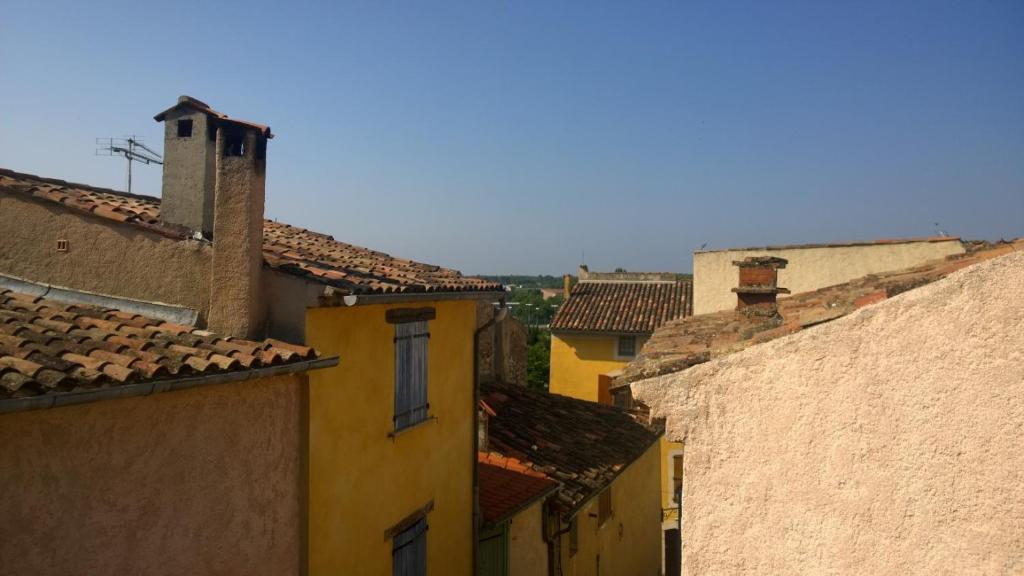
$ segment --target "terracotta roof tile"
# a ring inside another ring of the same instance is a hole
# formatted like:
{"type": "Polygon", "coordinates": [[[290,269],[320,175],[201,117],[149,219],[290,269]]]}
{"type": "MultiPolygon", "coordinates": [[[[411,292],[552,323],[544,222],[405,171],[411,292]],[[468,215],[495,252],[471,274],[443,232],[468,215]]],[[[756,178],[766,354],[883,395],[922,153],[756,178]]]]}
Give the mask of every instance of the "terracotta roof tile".
{"type": "MultiPolygon", "coordinates": [[[[384,294],[399,293],[500,291],[501,284],[466,276],[457,271],[394,257],[384,253],[337,241],[331,236],[267,220],[264,224],[264,260],[271,268],[331,286],[343,294],[384,294]]],[[[62,203],[69,207],[109,220],[137,226],[172,238],[183,239],[190,237],[190,231],[180,226],[171,225],[160,221],[160,198],[135,195],[0,169],[0,191],[34,198],[38,200],[62,203]]]]}
{"type": "Polygon", "coordinates": [[[316,352],[311,348],[274,341],[254,342],[236,339],[224,339],[206,332],[105,308],[67,304],[5,290],[0,293],[0,399],[60,393],[86,388],[113,386],[120,384],[214,372],[232,371],[316,358],[316,352]],[[259,355],[240,354],[242,349],[259,355]]]}
{"type": "Polygon", "coordinates": [[[488,447],[491,452],[515,461],[506,468],[516,469],[527,464],[532,469],[562,483],[556,499],[566,513],[571,513],[610,483],[622,470],[642,455],[660,436],[660,432],[641,424],[625,411],[609,406],[506,384],[489,383],[481,385],[481,398],[496,414],[488,418],[488,447]]]}
{"type": "Polygon", "coordinates": [[[779,299],[778,304],[779,315],[774,317],[749,316],[733,311],[724,311],[678,319],[666,323],[654,332],[634,361],[627,365],[616,379],[613,387],[620,387],[635,381],[675,372],[748,347],[844,316],[861,307],[873,304],[911,289],[936,281],[961,268],[1016,250],[1024,250],[1024,239],[990,245],[970,245],[966,254],[954,255],[902,270],[870,275],[844,283],[779,299]]]}
{"type": "Polygon", "coordinates": [[[608,332],[619,333],[651,333],[664,322],[692,314],[692,285],[690,281],[668,282],[584,282],[577,283],[572,289],[569,298],[558,311],[551,323],[551,330],[556,331],[608,332]]]}
{"type": "Polygon", "coordinates": [[[504,520],[522,508],[552,492],[559,487],[559,483],[532,469],[529,465],[491,453],[478,453],[478,471],[479,503],[484,522],[490,524],[504,520]]]}

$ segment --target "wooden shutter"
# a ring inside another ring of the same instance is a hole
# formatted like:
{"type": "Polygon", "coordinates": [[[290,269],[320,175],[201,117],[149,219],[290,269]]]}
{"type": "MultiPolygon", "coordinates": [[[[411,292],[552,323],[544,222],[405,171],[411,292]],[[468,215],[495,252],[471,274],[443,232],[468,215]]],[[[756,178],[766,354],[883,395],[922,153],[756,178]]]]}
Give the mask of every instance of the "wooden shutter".
{"type": "Polygon", "coordinates": [[[426,539],[427,529],[426,518],[419,520],[409,528],[395,536],[393,543],[393,576],[426,576],[426,539]]]}
{"type": "Polygon", "coordinates": [[[399,430],[425,420],[428,412],[427,391],[427,379],[428,367],[427,362],[429,335],[426,320],[395,324],[395,414],[394,419],[395,429],[399,430]]]}

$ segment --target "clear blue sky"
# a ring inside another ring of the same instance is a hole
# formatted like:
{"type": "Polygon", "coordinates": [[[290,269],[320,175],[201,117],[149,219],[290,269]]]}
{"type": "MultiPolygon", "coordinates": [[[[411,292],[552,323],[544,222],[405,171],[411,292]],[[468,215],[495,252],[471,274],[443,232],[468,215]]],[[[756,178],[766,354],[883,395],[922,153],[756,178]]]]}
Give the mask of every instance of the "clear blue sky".
{"type": "MultiPolygon", "coordinates": [[[[270,124],[277,135],[268,152],[268,217],[334,234],[338,239],[473,273],[554,273],[574,270],[584,250],[590,269],[689,270],[694,248],[929,235],[938,221],[949,234],[988,239],[1024,235],[1024,3],[1018,0],[830,2],[512,2],[208,3],[51,2],[5,0],[0,8],[0,166],[120,189],[124,184],[123,160],[93,157],[94,137],[139,134],[160,148],[161,130],[151,117],[183,94],[194,95],[230,115],[270,124]]],[[[135,191],[158,195],[159,168],[139,168],[135,191]]]]}

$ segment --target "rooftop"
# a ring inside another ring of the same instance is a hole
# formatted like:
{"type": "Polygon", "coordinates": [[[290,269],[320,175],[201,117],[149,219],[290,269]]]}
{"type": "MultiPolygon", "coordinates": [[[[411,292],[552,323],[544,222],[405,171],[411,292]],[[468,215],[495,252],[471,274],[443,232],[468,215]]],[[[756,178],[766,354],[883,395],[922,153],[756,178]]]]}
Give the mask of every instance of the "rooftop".
{"type": "Polygon", "coordinates": [[[945,236],[933,236],[929,237],[886,239],[880,239],[865,241],[857,241],[813,244],[776,245],[734,248],[726,248],[710,250],[696,250],[696,254],[737,251],[764,251],[844,247],[917,243],[954,242],[962,241],[959,237],[945,236]]]}
{"type": "Polygon", "coordinates": [[[945,277],[955,271],[985,260],[1024,248],[1024,238],[995,244],[969,244],[967,253],[931,261],[912,268],[879,274],[873,274],[844,283],[778,300],[779,316],[750,316],[731,310],[688,317],[668,322],[655,331],[635,360],[630,363],[615,380],[614,387],[621,387],[632,382],[679,371],[766,341],[845,316],[855,310],[945,277]]]}
{"type": "Polygon", "coordinates": [[[64,303],[3,289],[0,293],[0,402],[44,396],[71,395],[93,390],[150,382],[172,381],[201,376],[247,372],[281,366],[296,365],[319,358],[312,348],[269,339],[259,342],[233,338],[223,338],[209,332],[108,308],[64,303]]]}
{"type": "MultiPolygon", "coordinates": [[[[303,277],[331,286],[344,294],[385,294],[441,292],[480,292],[501,290],[500,284],[476,278],[466,277],[454,270],[394,257],[384,253],[337,241],[331,236],[265,219],[263,252],[266,264],[275,270],[303,277]]],[[[183,227],[167,224],[160,220],[160,198],[136,195],[0,169],[0,191],[31,198],[39,201],[57,203],[71,209],[111,221],[142,228],[174,239],[190,238],[190,232],[183,227]]]]}
{"type": "Polygon", "coordinates": [[[496,413],[488,419],[488,446],[491,451],[529,464],[531,468],[563,484],[555,499],[569,516],[607,486],[626,468],[660,438],[661,432],[643,425],[625,411],[614,407],[512,385],[491,383],[481,385],[481,398],[496,413]]]}
{"type": "Polygon", "coordinates": [[[530,465],[511,458],[504,457],[499,454],[480,452],[478,456],[478,477],[480,510],[485,524],[492,525],[503,521],[532,503],[554,492],[559,487],[559,483],[549,478],[544,474],[533,469],[530,465]]]}
{"type": "Polygon", "coordinates": [[[559,309],[551,323],[551,331],[601,332],[646,334],[652,332],[664,322],[692,314],[692,283],[688,281],[641,281],[637,282],[619,281],[610,282],[604,281],[595,282],[583,281],[573,286],[568,299],[559,309]]]}

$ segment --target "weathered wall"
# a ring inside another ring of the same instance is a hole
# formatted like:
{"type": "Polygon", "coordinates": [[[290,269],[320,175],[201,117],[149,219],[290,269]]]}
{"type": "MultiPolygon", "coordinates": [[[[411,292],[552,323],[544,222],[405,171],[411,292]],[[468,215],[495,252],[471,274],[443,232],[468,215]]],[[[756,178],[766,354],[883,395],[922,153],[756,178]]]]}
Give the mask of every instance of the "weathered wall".
{"type": "MultiPolygon", "coordinates": [[[[484,330],[479,334],[478,359],[478,374],[481,382],[491,382],[496,381],[526,386],[527,382],[527,344],[528,336],[526,327],[517,318],[507,315],[503,321],[484,330]]],[[[477,329],[493,318],[496,312],[490,301],[477,301],[477,329]]]]}
{"type": "Polygon", "coordinates": [[[0,415],[0,573],[42,575],[179,574],[298,574],[302,563],[305,477],[303,473],[305,375],[256,380],[47,410],[0,415]]]}
{"type": "MultiPolygon", "coordinates": [[[[617,337],[612,335],[569,334],[552,333],[551,340],[550,373],[549,392],[596,402],[598,398],[598,376],[621,369],[628,361],[615,359],[617,337]]],[[[637,351],[647,339],[642,337],[637,337],[637,351]]]]}
{"type": "Polygon", "coordinates": [[[731,262],[750,256],[774,256],[786,259],[790,262],[785,269],[779,270],[778,281],[780,286],[788,289],[794,294],[844,282],[870,274],[906,268],[927,261],[965,252],[958,238],[951,238],[938,241],[931,241],[795,248],[694,252],[693,314],[701,314],[736,308],[736,294],[730,290],[738,285],[738,270],[731,262]]]}
{"type": "Polygon", "coordinates": [[[543,538],[543,522],[544,500],[541,499],[521,511],[511,519],[509,529],[509,576],[535,576],[547,574],[548,562],[548,547],[543,538]]]}
{"type": "Polygon", "coordinates": [[[267,336],[293,343],[306,343],[306,309],[318,306],[318,299],[325,286],[298,276],[263,268],[263,291],[266,303],[267,336]]]}
{"type": "Polygon", "coordinates": [[[209,244],[190,240],[175,240],[150,232],[72,211],[52,202],[34,201],[0,192],[0,273],[12,275],[28,280],[114,296],[178,305],[201,311],[200,318],[205,319],[210,297],[209,283],[212,249],[209,244]],[[68,239],[68,252],[56,251],[57,239],[68,239]]]}
{"type": "Polygon", "coordinates": [[[476,324],[476,301],[466,300],[387,305],[367,305],[310,309],[306,315],[307,343],[326,355],[340,355],[339,366],[311,373],[310,420],[310,574],[391,574],[392,542],[384,532],[433,499],[435,507],[428,515],[427,554],[430,574],[470,574],[472,570],[472,472],[475,459],[472,339],[476,324]],[[394,325],[385,322],[387,309],[434,306],[437,318],[429,322],[428,395],[431,419],[393,436],[394,396],[394,325]]]}
{"type": "Polygon", "coordinates": [[[577,515],[579,548],[575,554],[570,554],[568,533],[561,537],[562,572],[563,576],[627,576],[659,574],[661,565],[660,492],[660,444],[654,443],[642,456],[627,467],[612,483],[612,516],[602,525],[597,521],[598,497],[594,497],[577,515]]]}
{"type": "Polygon", "coordinates": [[[668,436],[685,440],[684,562],[687,574],[1024,574],[1024,355],[1024,302],[1019,298],[1024,281],[1024,253],[1017,252],[985,262],[834,321],[675,374],[632,384],[634,395],[659,416],[667,416],[668,436]]]}

